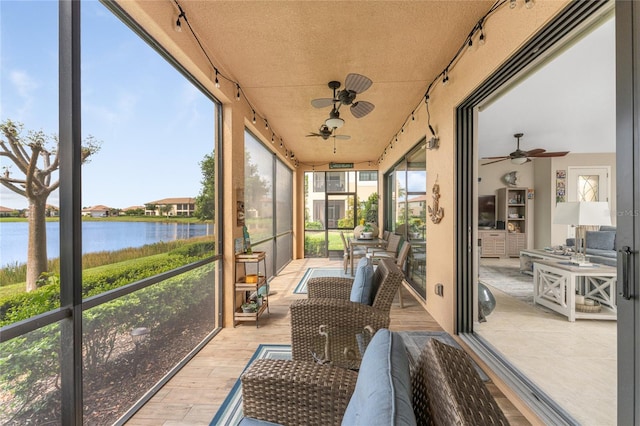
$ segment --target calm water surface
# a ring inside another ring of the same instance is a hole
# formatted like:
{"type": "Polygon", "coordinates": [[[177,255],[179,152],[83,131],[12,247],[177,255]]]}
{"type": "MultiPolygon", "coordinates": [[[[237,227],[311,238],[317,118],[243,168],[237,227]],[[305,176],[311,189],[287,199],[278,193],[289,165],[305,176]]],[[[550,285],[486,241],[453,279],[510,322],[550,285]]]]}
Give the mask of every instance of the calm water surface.
{"type": "MultiPolygon", "coordinates": [[[[82,240],[83,253],[87,253],[103,251],[113,251],[130,247],[136,247],[159,242],[165,242],[208,235],[212,235],[214,226],[209,224],[166,223],[152,222],[82,222],[82,240]]],[[[0,267],[20,263],[26,263],[27,255],[28,222],[0,222],[0,267]]],[[[47,253],[49,258],[59,258],[59,247],[60,243],[59,230],[59,222],[47,222],[47,253]]]]}

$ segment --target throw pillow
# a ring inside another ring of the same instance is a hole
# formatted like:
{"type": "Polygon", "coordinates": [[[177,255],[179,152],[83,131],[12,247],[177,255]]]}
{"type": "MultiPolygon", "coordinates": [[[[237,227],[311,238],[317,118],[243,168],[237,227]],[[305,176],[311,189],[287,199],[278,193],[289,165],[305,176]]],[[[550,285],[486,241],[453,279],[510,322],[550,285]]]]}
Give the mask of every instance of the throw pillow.
{"type": "Polygon", "coordinates": [[[350,301],[364,304],[371,305],[372,301],[373,266],[367,258],[363,256],[358,263],[350,295],[350,301]]]}
{"type": "Polygon", "coordinates": [[[366,349],[359,371],[355,389],[346,410],[341,425],[367,425],[394,425],[398,426],[411,425],[416,425],[412,402],[412,392],[409,362],[404,343],[400,335],[392,332],[387,329],[380,329],[376,333],[366,349]]]}
{"type": "Polygon", "coordinates": [[[614,250],[615,246],[615,240],[616,232],[612,231],[586,231],[586,247],[593,249],[610,250],[614,250]]]}

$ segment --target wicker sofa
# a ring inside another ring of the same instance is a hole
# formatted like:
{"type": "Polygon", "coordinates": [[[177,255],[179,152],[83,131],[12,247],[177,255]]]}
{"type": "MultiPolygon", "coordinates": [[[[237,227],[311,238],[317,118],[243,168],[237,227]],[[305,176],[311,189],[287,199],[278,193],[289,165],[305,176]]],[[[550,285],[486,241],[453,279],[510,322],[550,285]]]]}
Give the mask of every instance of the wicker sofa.
{"type": "Polygon", "coordinates": [[[331,344],[322,355],[326,359],[347,367],[358,368],[360,361],[360,333],[366,328],[375,331],[389,326],[391,304],[405,275],[392,260],[382,260],[373,273],[373,267],[365,257],[359,261],[355,278],[321,277],[310,279],[308,283],[308,299],[295,300],[290,306],[291,322],[292,358],[296,360],[313,361],[318,353],[324,350],[320,346],[322,339],[319,333],[320,325],[330,334],[331,344]],[[366,296],[367,289],[358,294],[358,282],[362,278],[364,287],[370,286],[370,295],[366,296]],[[351,349],[351,354],[345,353],[345,348],[351,349]]]}
{"type": "Polygon", "coordinates": [[[240,424],[244,426],[269,424],[296,425],[439,425],[508,425],[507,420],[484,384],[465,352],[434,339],[430,340],[422,351],[415,365],[411,366],[402,338],[398,334],[382,328],[377,332],[367,348],[359,372],[305,361],[269,360],[256,360],[242,376],[243,409],[245,417],[240,424]]]}

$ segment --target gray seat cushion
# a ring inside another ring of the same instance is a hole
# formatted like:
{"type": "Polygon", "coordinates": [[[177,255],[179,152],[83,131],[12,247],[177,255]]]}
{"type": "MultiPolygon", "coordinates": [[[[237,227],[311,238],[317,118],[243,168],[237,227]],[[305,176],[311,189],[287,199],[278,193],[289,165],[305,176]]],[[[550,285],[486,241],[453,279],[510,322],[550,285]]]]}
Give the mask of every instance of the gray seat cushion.
{"type": "Polygon", "coordinates": [[[367,305],[371,305],[375,295],[372,294],[373,288],[372,284],[374,271],[373,266],[367,258],[362,258],[358,263],[350,295],[350,301],[367,305]]]}
{"type": "Polygon", "coordinates": [[[380,329],[376,333],[366,349],[359,371],[355,389],[343,417],[342,425],[349,426],[360,425],[365,426],[386,425],[417,425],[412,405],[411,380],[407,353],[401,336],[386,329],[380,329]]]}

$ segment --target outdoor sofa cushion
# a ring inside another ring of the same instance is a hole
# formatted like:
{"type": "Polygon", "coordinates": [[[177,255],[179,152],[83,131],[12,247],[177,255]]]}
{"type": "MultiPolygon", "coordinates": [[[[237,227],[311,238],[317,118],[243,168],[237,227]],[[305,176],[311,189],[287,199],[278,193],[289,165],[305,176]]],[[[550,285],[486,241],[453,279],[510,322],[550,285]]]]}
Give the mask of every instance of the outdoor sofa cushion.
{"type": "Polygon", "coordinates": [[[363,257],[358,263],[351,291],[350,301],[367,305],[371,305],[376,294],[372,292],[373,286],[373,279],[374,271],[373,266],[367,258],[363,257]]]}
{"type": "Polygon", "coordinates": [[[412,397],[411,381],[408,357],[404,343],[400,335],[385,329],[380,329],[376,333],[367,347],[361,363],[355,389],[347,407],[342,421],[342,425],[393,425],[397,426],[408,425],[417,425],[412,404],[412,397]]]}

